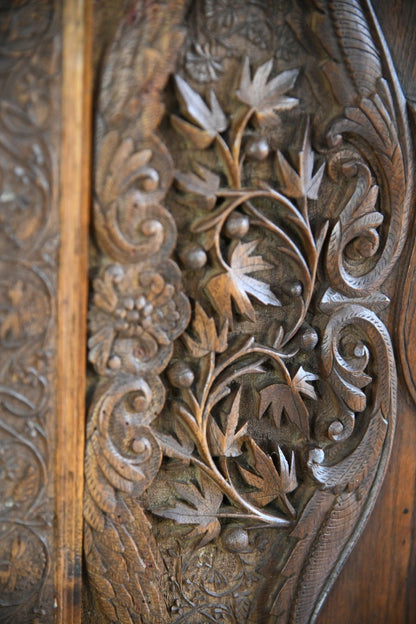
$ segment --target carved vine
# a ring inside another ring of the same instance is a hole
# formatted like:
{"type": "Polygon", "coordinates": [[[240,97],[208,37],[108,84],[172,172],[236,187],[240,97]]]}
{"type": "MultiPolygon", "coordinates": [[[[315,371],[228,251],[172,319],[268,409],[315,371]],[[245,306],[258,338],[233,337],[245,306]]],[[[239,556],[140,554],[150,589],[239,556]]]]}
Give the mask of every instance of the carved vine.
{"type": "MultiPolygon", "coordinates": [[[[355,0],[314,4],[314,8],[291,13],[290,29],[306,47],[289,60],[273,37],[270,51],[262,45],[273,19],[265,4],[247,3],[252,20],[236,14],[240,3],[196,3],[189,14],[188,36],[180,53],[181,36],[172,26],[183,22],[179,10],[169,3],[167,22],[137,7],[139,19],[122,22],[108,58],[100,95],[95,182],[95,234],[101,253],[94,275],[90,317],[90,359],[99,377],[90,410],[86,459],[86,557],[91,589],[102,613],[110,621],[208,621],[255,621],[266,613],[275,622],[313,622],[325,594],[370,511],[388,459],[395,419],[395,365],[389,335],[380,317],[389,300],[380,290],[401,251],[408,219],[412,167],[404,106],[376,24],[355,0]],[[358,40],[350,41],[351,13],[361,19],[358,40]],[[325,35],[320,54],[328,61],[313,68],[310,60],[325,35]],[[247,57],[236,53],[242,36],[250,42],[247,57]],[[244,594],[244,605],[237,615],[236,585],[244,594]],[[161,90],[166,86],[167,114],[163,117],[161,90]],[[309,89],[307,71],[311,69],[314,88],[309,89]],[[182,274],[171,256],[177,252],[182,274]],[[320,20],[308,20],[318,10],[320,20]],[[120,72],[121,52],[126,71],[120,72]]],[[[289,12],[279,8],[278,15],[289,25],[289,12]]]]}

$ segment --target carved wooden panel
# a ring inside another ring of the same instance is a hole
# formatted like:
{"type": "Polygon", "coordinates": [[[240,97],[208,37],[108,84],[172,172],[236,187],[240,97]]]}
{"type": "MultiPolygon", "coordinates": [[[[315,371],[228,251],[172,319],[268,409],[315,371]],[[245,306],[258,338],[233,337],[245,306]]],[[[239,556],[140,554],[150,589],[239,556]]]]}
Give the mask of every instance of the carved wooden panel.
{"type": "Polygon", "coordinates": [[[386,46],[368,1],[257,2],[196,0],[192,2],[132,2],[123,16],[103,64],[96,122],[94,189],[94,247],[92,251],[89,357],[92,368],[85,468],[85,556],[87,576],[86,621],[131,623],[140,622],[314,622],[326,594],[367,519],[382,481],[391,446],[396,414],[396,366],[385,316],[389,303],[383,287],[401,252],[408,227],[413,165],[405,105],[386,46]]]}
{"type": "Polygon", "coordinates": [[[0,622],[5,623],[29,622],[46,624],[53,621],[55,611],[53,590],[55,487],[54,475],[56,404],[56,298],[59,246],[58,191],[60,113],[60,13],[50,0],[34,2],[7,2],[0,5],[0,402],[0,622]]]}

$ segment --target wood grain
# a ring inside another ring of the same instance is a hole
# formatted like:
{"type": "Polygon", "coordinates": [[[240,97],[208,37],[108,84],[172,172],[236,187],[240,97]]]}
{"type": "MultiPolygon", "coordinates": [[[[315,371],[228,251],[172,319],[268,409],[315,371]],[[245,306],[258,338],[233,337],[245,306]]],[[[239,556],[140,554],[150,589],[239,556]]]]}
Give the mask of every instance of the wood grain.
{"type": "Polygon", "coordinates": [[[57,422],[57,461],[56,472],[57,494],[57,530],[58,552],[55,569],[57,596],[57,621],[61,624],[73,624],[80,621],[83,465],[84,440],[86,324],[87,294],[87,248],[90,182],[91,113],[91,2],[87,0],[68,0],[64,3],[63,20],[63,87],[61,195],[61,244],[58,307],[59,329],[58,355],[59,365],[58,387],[59,407],[57,422]]]}
{"type": "Polygon", "coordinates": [[[399,420],[389,468],[383,487],[367,526],[355,549],[348,560],[328,597],[318,620],[318,624],[345,624],[355,622],[362,624],[413,624],[416,620],[415,588],[416,580],[415,570],[416,486],[415,480],[416,468],[416,423],[414,407],[402,393],[399,403],[399,420]]]}
{"type": "MultiPolygon", "coordinates": [[[[416,620],[416,467],[416,427],[415,406],[409,394],[404,378],[399,376],[399,394],[398,421],[391,459],[383,487],[367,526],[326,600],[317,624],[346,624],[352,622],[367,624],[413,624],[416,620]]],[[[373,6],[390,49],[397,72],[405,95],[412,107],[416,100],[415,75],[416,39],[415,35],[416,5],[412,0],[374,0],[373,6]]],[[[403,284],[404,294],[414,292],[411,285],[412,275],[407,273],[407,263],[410,259],[415,238],[413,230],[409,235],[406,253],[396,274],[396,281],[391,290],[392,301],[401,326],[405,321],[406,309],[414,307],[414,293],[411,300],[401,303],[402,289],[397,287],[397,283],[403,284]]],[[[396,336],[395,345],[398,353],[399,342],[396,336]]],[[[408,355],[413,351],[409,344],[408,355]]]]}
{"type": "Polygon", "coordinates": [[[94,256],[90,321],[89,358],[95,374],[86,445],[85,530],[86,583],[94,610],[106,622],[260,621],[311,624],[371,510],[389,457],[396,416],[396,368],[389,332],[394,325],[384,287],[406,239],[413,177],[413,157],[404,99],[369,3],[356,0],[280,4],[275,17],[268,2],[191,3],[184,22],[177,12],[180,3],[132,2],[120,20],[108,52],[99,64],[94,183],[94,256]],[[178,267],[192,313],[182,297],[178,267]],[[176,23],[183,33],[172,46],[176,23]]]}
{"type": "Polygon", "coordinates": [[[53,0],[22,3],[13,1],[0,4],[0,341],[0,620],[4,624],[20,624],[24,622],[47,624],[54,619],[54,589],[53,562],[55,558],[54,519],[55,474],[56,370],[57,314],[56,310],[59,237],[59,184],[61,97],[61,13],[59,4],[53,0]]]}

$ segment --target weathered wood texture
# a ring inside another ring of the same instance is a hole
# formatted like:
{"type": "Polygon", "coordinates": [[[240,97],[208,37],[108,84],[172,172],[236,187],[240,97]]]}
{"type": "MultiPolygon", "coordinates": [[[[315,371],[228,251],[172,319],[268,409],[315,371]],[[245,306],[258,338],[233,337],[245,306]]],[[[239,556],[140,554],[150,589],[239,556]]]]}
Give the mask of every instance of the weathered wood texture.
{"type": "Polygon", "coordinates": [[[416,476],[416,431],[415,408],[413,402],[407,398],[405,388],[401,385],[398,411],[400,415],[389,468],[381,491],[373,512],[365,529],[328,596],[318,619],[318,624],[350,624],[354,622],[365,624],[413,624],[416,620],[416,476]]]}
{"type": "MultiPolygon", "coordinates": [[[[416,377],[416,351],[412,328],[414,320],[415,293],[413,289],[415,270],[411,259],[416,239],[414,222],[409,234],[406,252],[398,268],[391,291],[397,322],[398,331],[394,336],[396,351],[404,360],[400,370],[398,423],[389,470],[369,522],[328,597],[318,620],[319,624],[325,624],[358,622],[368,624],[413,624],[416,620],[416,413],[413,382],[416,377]]],[[[416,4],[411,0],[374,0],[373,4],[391,52],[404,93],[412,108],[416,100],[416,4]]]]}
{"type": "MultiPolygon", "coordinates": [[[[96,2],[95,46],[88,0],[0,2],[0,621],[11,624],[92,624],[244,623],[411,624],[416,620],[416,413],[415,295],[412,283],[416,263],[413,191],[413,150],[401,91],[367,0],[162,1],[96,2]],[[86,487],[83,493],[87,248],[92,112],[95,118],[93,185],[93,235],[90,247],[91,282],[86,487]],[[387,477],[371,519],[318,616],[318,611],[377,496],[392,444],[396,412],[398,425],[387,477]],[[84,513],[85,575],[81,576],[82,505],[84,513]],[[97,75],[96,101],[92,103],[91,67],[97,75]],[[80,591],[84,580],[85,608],[81,616],[80,591]]],[[[378,0],[375,4],[408,100],[415,102],[416,8],[413,2],[378,0]]]]}
{"type": "Polygon", "coordinates": [[[0,622],[17,624],[29,622],[40,624],[80,622],[80,604],[82,540],[82,499],[85,410],[85,363],[87,296],[87,255],[90,169],[91,67],[90,48],[92,25],[88,15],[89,2],[71,1],[35,0],[31,2],[0,2],[0,203],[0,398],[0,622]]]}
{"type": "MultiPolygon", "coordinates": [[[[97,105],[94,182],[94,233],[89,358],[94,368],[86,451],[85,550],[88,604],[86,621],[126,622],[196,622],[200,621],[306,623],[314,621],[323,600],[369,514],[382,481],[394,434],[397,390],[395,360],[387,327],[394,333],[396,319],[387,295],[396,296],[389,276],[400,257],[408,230],[413,179],[413,154],[405,104],[391,61],[368,1],[307,2],[131,2],[114,29],[99,20],[111,44],[101,63],[97,105]]],[[[106,15],[117,14],[107,2],[106,15]]]]}
{"type": "Polygon", "coordinates": [[[61,107],[61,6],[52,0],[39,0],[34,2],[0,2],[0,622],[11,624],[29,622],[48,624],[54,620],[54,564],[57,554],[54,529],[55,507],[57,492],[55,476],[57,393],[57,333],[58,254],[60,242],[59,196],[61,107]]]}

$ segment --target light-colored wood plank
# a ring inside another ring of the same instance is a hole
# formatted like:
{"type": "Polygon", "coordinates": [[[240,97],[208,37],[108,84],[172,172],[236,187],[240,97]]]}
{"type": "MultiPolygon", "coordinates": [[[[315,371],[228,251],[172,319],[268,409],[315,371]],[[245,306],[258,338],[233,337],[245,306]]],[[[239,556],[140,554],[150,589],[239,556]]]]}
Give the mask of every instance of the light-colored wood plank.
{"type": "Polygon", "coordinates": [[[81,611],[82,512],[85,400],[87,292],[87,267],[88,219],[90,196],[91,106],[91,0],[65,0],[63,11],[63,61],[61,187],[61,243],[58,305],[59,331],[58,354],[59,366],[58,395],[59,399],[57,437],[57,525],[58,555],[56,560],[57,620],[60,624],[74,624],[80,621],[81,611]]]}

